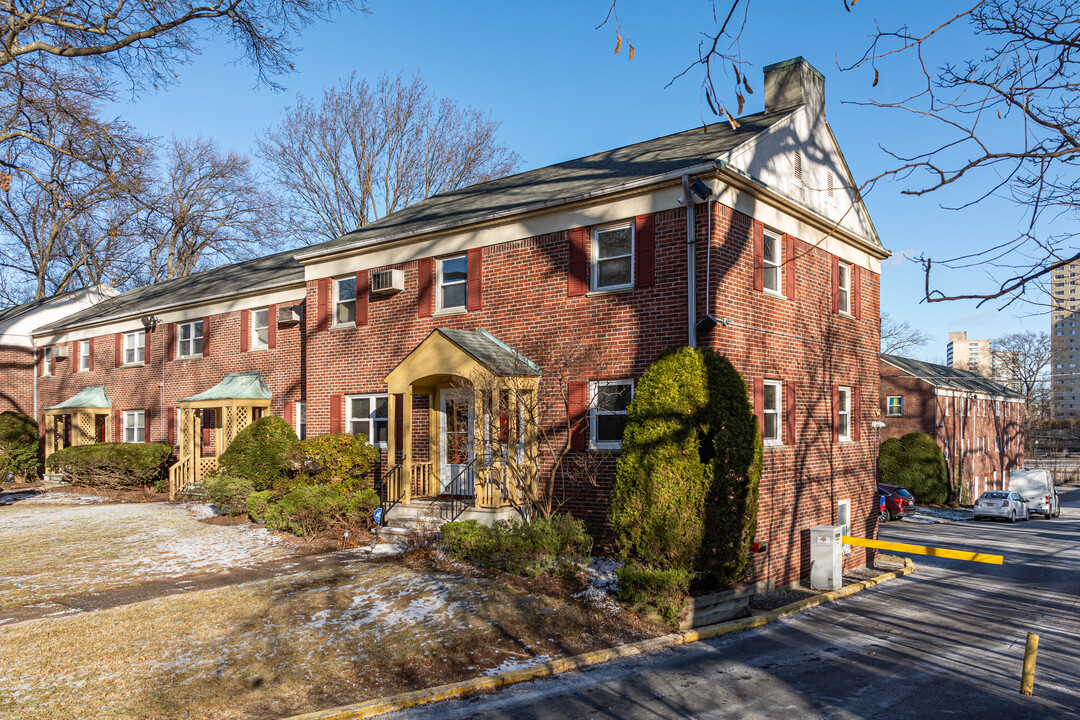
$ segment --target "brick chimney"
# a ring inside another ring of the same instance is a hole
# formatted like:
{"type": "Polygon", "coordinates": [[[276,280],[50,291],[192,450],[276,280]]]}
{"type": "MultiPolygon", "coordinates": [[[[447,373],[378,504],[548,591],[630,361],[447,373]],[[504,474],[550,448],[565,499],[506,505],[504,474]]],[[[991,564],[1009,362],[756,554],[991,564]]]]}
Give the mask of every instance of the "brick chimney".
{"type": "Polygon", "coordinates": [[[812,116],[824,118],[825,114],[824,76],[801,56],[764,67],[764,105],[766,114],[788,110],[804,104],[812,116]]]}

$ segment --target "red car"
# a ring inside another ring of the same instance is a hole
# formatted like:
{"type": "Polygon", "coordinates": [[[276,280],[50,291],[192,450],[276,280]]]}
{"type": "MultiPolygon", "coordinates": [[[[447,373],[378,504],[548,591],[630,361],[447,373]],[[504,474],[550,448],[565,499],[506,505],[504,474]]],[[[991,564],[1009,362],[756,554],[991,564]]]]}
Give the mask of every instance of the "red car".
{"type": "Polygon", "coordinates": [[[914,498],[907,489],[893,485],[878,484],[878,493],[885,498],[885,511],[880,513],[879,520],[884,521],[902,518],[908,513],[914,511],[915,507],[914,498]]]}

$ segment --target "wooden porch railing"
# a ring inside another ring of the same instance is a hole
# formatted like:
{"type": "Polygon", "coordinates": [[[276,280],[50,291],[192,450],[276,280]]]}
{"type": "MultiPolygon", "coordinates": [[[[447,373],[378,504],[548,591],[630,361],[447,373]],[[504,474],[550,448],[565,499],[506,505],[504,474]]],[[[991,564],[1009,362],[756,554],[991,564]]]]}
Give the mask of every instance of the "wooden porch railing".
{"type": "Polygon", "coordinates": [[[189,484],[200,484],[218,468],[218,457],[200,457],[188,456],[180,460],[169,468],[169,500],[174,501],[186,489],[189,484]]]}
{"type": "Polygon", "coordinates": [[[412,493],[413,497],[433,497],[440,494],[439,480],[433,473],[433,462],[412,462],[412,493]]]}
{"type": "Polygon", "coordinates": [[[489,465],[479,465],[476,475],[475,507],[490,509],[512,506],[521,506],[528,503],[530,486],[533,481],[527,472],[520,468],[513,467],[500,458],[489,465]]]}

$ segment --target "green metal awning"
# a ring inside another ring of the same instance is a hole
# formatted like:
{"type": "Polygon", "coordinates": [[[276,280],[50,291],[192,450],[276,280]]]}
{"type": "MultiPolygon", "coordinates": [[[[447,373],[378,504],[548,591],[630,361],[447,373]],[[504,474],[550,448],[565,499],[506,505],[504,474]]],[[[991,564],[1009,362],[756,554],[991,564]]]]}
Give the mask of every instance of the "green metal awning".
{"type": "Polygon", "coordinates": [[[220,383],[207,390],[192,396],[180,399],[180,403],[217,402],[228,400],[271,400],[271,393],[268,386],[258,371],[228,372],[220,383]]]}
{"type": "Polygon", "coordinates": [[[43,408],[47,410],[69,409],[111,409],[112,405],[106,393],[104,385],[86,387],[67,400],[51,407],[43,408]]]}

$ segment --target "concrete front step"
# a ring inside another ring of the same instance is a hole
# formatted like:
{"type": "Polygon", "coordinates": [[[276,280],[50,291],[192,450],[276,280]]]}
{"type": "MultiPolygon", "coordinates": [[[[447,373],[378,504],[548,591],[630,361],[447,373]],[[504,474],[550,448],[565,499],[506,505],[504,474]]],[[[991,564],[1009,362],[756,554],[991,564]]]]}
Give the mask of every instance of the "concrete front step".
{"type": "Polygon", "coordinates": [[[440,524],[453,520],[459,521],[474,520],[485,525],[493,525],[497,520],[526,519],[529,513],[523,508],[506,507],[495,509],[476,508],[468,504],[463,509],[460,503],[455,507],[449,500],[433,499],[416,499],[407,504],[395,504],[386,514],[386,522],[390,527],[405,524],[430,524],[433,520],[440,524]]]}

